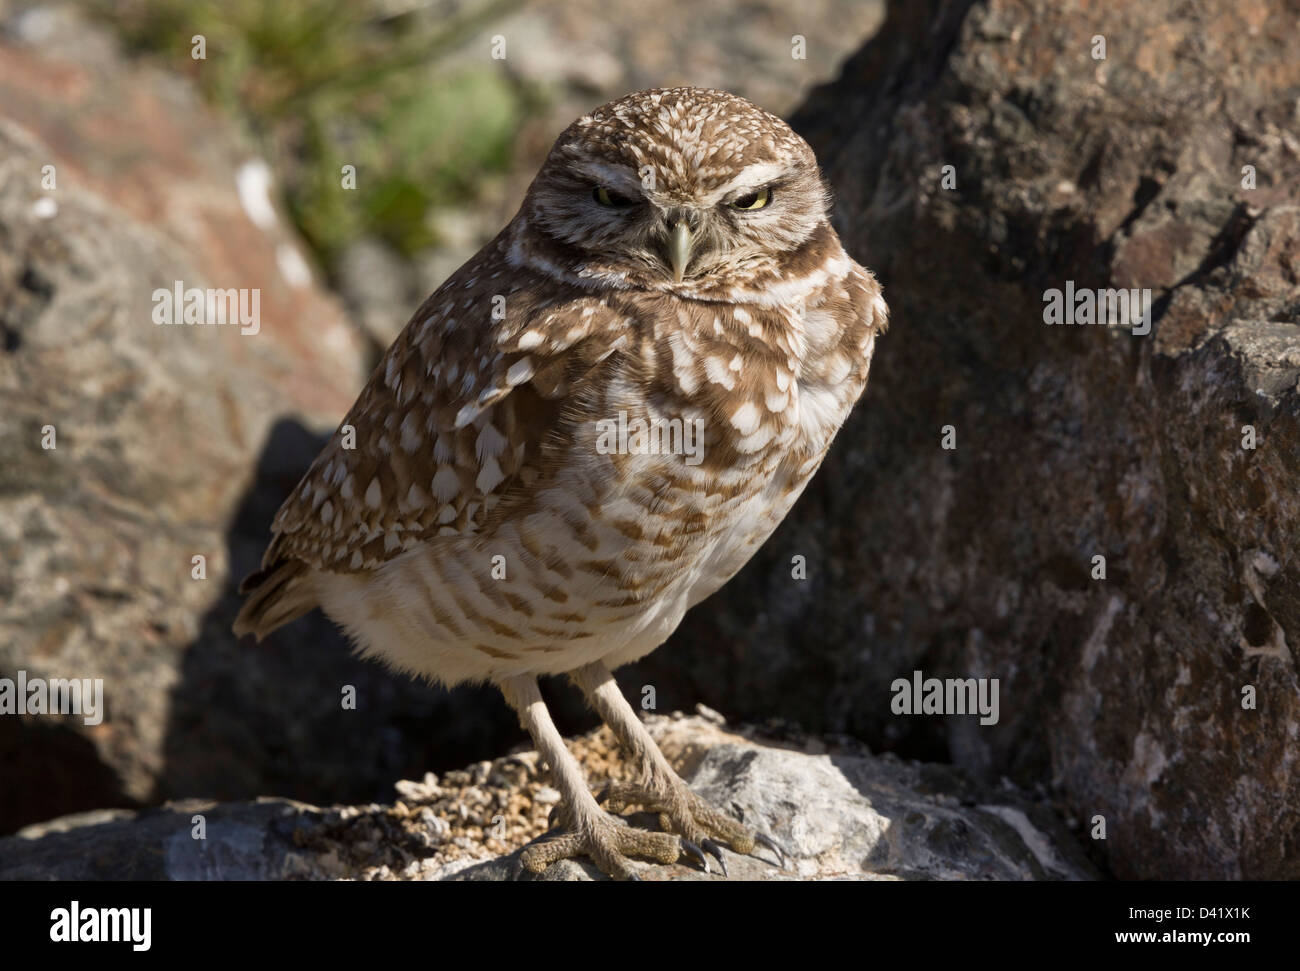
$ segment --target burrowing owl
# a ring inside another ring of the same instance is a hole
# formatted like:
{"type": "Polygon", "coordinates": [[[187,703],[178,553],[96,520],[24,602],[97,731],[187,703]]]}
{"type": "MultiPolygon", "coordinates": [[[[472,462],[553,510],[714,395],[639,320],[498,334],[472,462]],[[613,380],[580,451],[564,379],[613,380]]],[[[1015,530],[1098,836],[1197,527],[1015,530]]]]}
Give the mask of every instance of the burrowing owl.
{"type": "Polygon", "coordinates": [[[241,587],[249,596],[234,630],[261,636],[319,606],[348,632],[363,653],[442,684],[487,680],[498,685],[549,765],[563,800],[563,831],[524,850],[523,865],[535,873],[558,859],[586,853],[608,875],[633,876],[628,855],[671,863],[684,854],[708,870],[707,851],[722,863],[721,843],[742,854],[772,842],[702,802],[671,769],[609,673],[662,645],[689,609],[731,579],[780,522],[809,480],[866,384],[875,338],[886,327],[887,311],[874,276],[847,256],[828,221],[829,197],[810,147],[777,117],[736,96],[714,90],[678,88],[635,93],[580,118],[559,137],[510,224],[425,301],[387,352],[341,426],[277,515],[262,568],[241,587]],[[615,821],[592,794],[547,712],[535,679],[568,671],[642,774],[639,784],[610,785],[604,794],[612,811],[637,804],[658,813],[672,831],[650,833],[615,821]]]}

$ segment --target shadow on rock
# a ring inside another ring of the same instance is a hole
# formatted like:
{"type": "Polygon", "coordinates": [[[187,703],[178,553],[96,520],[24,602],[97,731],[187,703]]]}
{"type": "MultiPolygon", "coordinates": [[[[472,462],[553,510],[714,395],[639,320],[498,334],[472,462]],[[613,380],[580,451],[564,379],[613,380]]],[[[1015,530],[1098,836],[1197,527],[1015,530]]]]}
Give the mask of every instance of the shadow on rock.
{"type": "Polygon", "coordinates": [[[319,610],[277,631],[259,645],[249,638],[237,642],[230,627],[243,599],[236,593],[239,579],[256,569],[269,537],[273,515],[325,442],[296,422],[284,419],[275,426],[260,457],[257,472],[227,532],[229,575],[226,592],[202,620],[198,638],[188,647],[172,699],[164,749],[166,762],[154,797],[159,801],[194,796],[227,800],[273,794],[322,804],[391,799],[393,782],[499,754],[525,738],[494,688],[466,686],[449,691],[420,683],[353,656],[346,638],[319,610]],[[344,708],[344,692],[355,688],[355,708],[344,708]]]}

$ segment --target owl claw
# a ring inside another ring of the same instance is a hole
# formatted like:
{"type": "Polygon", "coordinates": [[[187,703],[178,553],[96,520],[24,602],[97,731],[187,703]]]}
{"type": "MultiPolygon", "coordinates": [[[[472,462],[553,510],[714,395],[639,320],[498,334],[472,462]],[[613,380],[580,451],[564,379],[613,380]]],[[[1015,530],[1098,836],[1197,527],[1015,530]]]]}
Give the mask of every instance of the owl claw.
{"type": "Polygon", "coordinates": [[[715,858],[724,877],[729,876],[725,861],[722,854],[722,846],[716,841],[710,838],[706,838],[700,842],[700,847],[715,858]]]}
{"type": "MultiPolygon", "coordinates": [[[[563,827],[528,845],[520,854],[523,870],[533,874],[540,874],[553,863],[578,856],[586,856],[604,873],[612,878],[630,880],[638,878],[629,861],[628,857],[637,857],[664,865],[670,864],[691,852],[676,834],[648,832],[628,825],[622,820],[602,811],[588,811],[579,809],[576,814],[571,810],[564,812],[565,822],[563,827]]],[[[695,846],[694,851],[702,858],[704,853],[695,846]]]]}
{"type": "Polygon", "coordinates": [[[787,855],[783,849],[774,841],[769,837],[761,833],[754,833],[754,841],[757,846],[762,846],[771,850],[776,856],[778,860],[778,864],[781,869],[787,869],[787,855]]]}
{"type": "Polygon", "coordinates": [[[752,831],[725,813],[711,807],[679,780],[673,779],[647,785],[610,781],[599,792],[597,800],[608,809],[616,812],[628,806],[638,806],[647,811],[659,814],[661,829],[683,836],[683,853],[698,861],[695,851],[700,850],[715,857],[721,874],[727,877],[728,871],[721,849],[728,848],[741,855],[754,855],[758,847],[767,848],[776,858],[778,868],[787,869],[787,854],[776,842],[766,835],[752,831]]]}
{"type": "Polygon", "coordinates": [[[682,838],[680,842],[682,857],[687,858],[700,865],[705,873],[711,873],[708,858],[701,846],[689,840],[682,838]]]}

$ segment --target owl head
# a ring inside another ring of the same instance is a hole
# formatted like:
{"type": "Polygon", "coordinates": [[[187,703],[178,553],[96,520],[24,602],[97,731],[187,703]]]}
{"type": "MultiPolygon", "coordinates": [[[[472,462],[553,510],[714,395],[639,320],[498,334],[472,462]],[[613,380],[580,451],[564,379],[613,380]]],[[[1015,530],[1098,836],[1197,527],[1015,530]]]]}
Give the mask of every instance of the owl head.
{"type": "Polygon", "coordinates": [[[595,283],[725,298],[766,278],[782,279],[792,263],[807,263],[820,234],[826,233],[829,196],[810,146],[780,119],[744,99],[722,91],[687,87],[642,91],[610,103],[577,120],[557,140],[528,193],[520,215],[531,253],[542,257],[565,276],[595,283]]]}

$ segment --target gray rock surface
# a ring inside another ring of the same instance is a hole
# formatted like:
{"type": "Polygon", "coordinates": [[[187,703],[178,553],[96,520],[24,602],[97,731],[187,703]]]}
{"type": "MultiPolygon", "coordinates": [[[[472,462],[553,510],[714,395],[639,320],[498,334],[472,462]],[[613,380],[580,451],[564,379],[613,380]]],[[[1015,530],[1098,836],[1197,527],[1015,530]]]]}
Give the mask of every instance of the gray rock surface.
{"type": "Polygon", "coordinates": [[[880,275],[892,312],[865,397],[801,502],[752,564],[714,598],[691,613],[669,644],[628,675],[678,705],[700,698],[738,718],[780,714],[920,759],[955,762],[982,778],[1049,785],[1083,824],[1103,816],[1108,838],[1096,844],[1112,873],[1127,878],[1295,878],[1300,872],[1300,396],[1300,59],[1295,58],[1296,5],[1278,0],[1062,4],[1039,0],[892,3],[888,23],[833,83],[813,93],[793,121],[816,148],[837,193],[837,224],[849,250],[880,275]],[[998,725],[978,728],[971,719],[898,717],[890,712],[890,682],[920,668],[927,676],[1000,678],[1002,711],[998,725]],[[1074,280],[1078,287],[1151,289],[1152,333],[1140,337],[1118,327],[1044,325],[1044,293],[1074,280]],[[791,580],[791,556],[807,557],[808,580],[791,580]],[[1094,555],[1106,557],[1106,579],[1092,579],[1094,555]],[[940,448],[946,425],[956,432],[956,450],[940,448]],[[1093,60],[1097,34],[1107,38],[1106,59],[1093,60]],[[1245,425],[1255,428],[1256,448],[1242,448],[1245,425]],[[953,165],[955,188],[943,188],[943,166],[953,165]]]}
{"type": "MultiPolygon", "coordinates": [[[[442,776],[397,785],[402,800],[392,804],[324,809],[278,799],[220,805],[196,800],[148,810],[92,813],[31,827],[18,836],[0,839],[0,879],[216,879],[508,880],[522,878],[517,852],[495,855],[523,844],[542,830],[555,796],[531,751],[442,776]]],[[[872,756],[855,743],[830,743],[806,737],[779,742],[735,734],[702,717],[651,717],[651,731],[697,792],[719,805],[740,808],[746,820],[774,837],[790,855],[784,871],[767,859],[726,854],[731,880],[816,879],[1090,879],[1094,873],[1053,813],[1010,787],[991,789],[974,785],[958,771],[872,756]]],[[[603,730],[572,742],[588,772],[617,769],[603,730]]],[[[604,879],[586,860],[561,862],[541,875],[544,880],[604,879]]],[[[680,865],[642,868],[643,879],[723,879],[680,865]]],[[[641,813],[631,820],[653,826],[653,818],[641,813]]]]}

